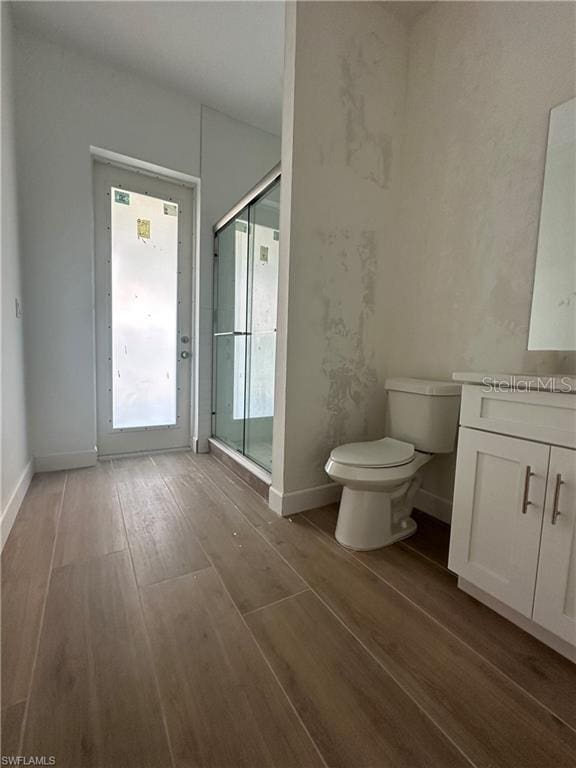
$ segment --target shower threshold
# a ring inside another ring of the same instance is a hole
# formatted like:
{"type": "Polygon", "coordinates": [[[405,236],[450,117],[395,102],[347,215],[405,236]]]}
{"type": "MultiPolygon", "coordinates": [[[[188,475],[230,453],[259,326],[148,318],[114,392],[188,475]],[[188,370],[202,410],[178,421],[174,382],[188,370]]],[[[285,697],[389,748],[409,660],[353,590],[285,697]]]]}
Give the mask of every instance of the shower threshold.
{"type": "Polygon", "coordinates": [[[254,462],[217,438],[209,437],[210,451],[214,457],[230,469],[260,495],[267,500],[272,478],[270,473],[254,462]]]}

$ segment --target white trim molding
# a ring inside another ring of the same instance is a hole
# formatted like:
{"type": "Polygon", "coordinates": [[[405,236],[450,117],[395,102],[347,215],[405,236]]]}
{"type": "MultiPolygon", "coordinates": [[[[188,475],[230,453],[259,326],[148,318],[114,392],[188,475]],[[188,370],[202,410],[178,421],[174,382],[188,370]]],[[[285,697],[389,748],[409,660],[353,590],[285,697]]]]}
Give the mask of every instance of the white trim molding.
{"type": "Polygon", "coordinates": [[[201,182],[200,176],[198,177],[151,163],[146,161],[99,147],[91,146],[90,151],[92,156],[101,160],[127,169],[133,171],[138,171],[173,181],[189,187],[199,187],[201,182]]]}
{"type": "Polygon", "coordinates": [[[339,502],[343,487],[335,483],[330,483],[323,485],[301,490],[283,493],[271,487],[269,493],[269,505],[270,509],[279,515],[285,516],[339,502]]]}
{"type": "Polygon", "coordinates": [[[34,474],[34,462],[32,459],[25,467],[5,507],[2,511],[2,515],[0,523],[1,531],[0,535],[1,539],[1,547],[2,551],[7,540],[17,515],[34,474]]]}
{"type": "Polygon", "coordinates": [[[201,437],[193,436],[191,443],[191,448],[194,453],[209,453],[210,448],[209,443],[209,438],[205,437],[201,437]]]}
{"type": "MultiPolygon", "coordinates": [[[[330,483],[321,486],[295,491],[283,493],[271,487],[269,493],[269,505],[270,509],[280,515],[285,516],[339,502],[343,487],[335,483],[330,483]]],[[[452,512],[452,505],[451,501],[420,488],[414,503],[415,508],[432,516],[450,525],[452,512]]]]}
{"type": "Polygon", "coordinates": [[[37,472],[44,472],[82,468],[96,465],[98,459],[98,455],[96,447],[92,449],[70,453],[58,453],[35,457],[35,468],[37,472]]]}
{"type": "Polygon", "coordinates": [[[452,516],[452,502],[448,499],[436,495],[422,488],[417,493],[414,503],[414,508],[421,511],[450,525],[452,516]]]}

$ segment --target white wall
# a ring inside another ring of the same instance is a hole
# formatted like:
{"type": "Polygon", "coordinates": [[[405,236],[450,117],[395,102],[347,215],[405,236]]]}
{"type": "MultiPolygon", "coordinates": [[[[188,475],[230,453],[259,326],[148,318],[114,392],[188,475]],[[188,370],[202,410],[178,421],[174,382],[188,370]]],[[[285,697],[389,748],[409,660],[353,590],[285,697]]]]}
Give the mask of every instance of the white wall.
{"type": "MultiPolygon", "coordinates": [[[[275,432],[274,491],[319,501],[325,497],[301,492],[329,482],[322,469],[331,448],[342,442],[381,436],[384,432],[384,378],[389,375],[449,378],[454,370],[523,371],[552,369],[567,365],[566,356],[526,352],[529,315],[549,108],[574,95],[574,5],[566,3],[436,3],[406,30],[383,4],[297,3],[293,93],[285,92],[285,114],[294,107],[292,157],[283,163],[284,183],[291,185],[289,212],[287,192],[283,200],[281,303],[277,400],[280,405],[275,432]]],[[[452,496],[453,462],[440,460],[432,464],[424,485],[443,502],[452,496]]]]}
{"type": "Polygon", "coordinates": [[[280,138],[233,119],[217,111],[202,107],[202,147],[201,156],[202,202],[201,250],[203,255],[200,267],[200,278],[197,284],[197,323],[200,339],[196,367],[197,412],[194,434],[199,450],[207,450],[207,439],[211,433],[211,374],[212,290],[213,242],[212,227],[225,214],[280,161],[280,138]]]}
{"type": "Polygon", "coordinates": [[[8,3],[1,3],[1,69],[1,150],[2,172],[1,199],[1,283],[2,287],[1,336],[1,486],[2,542],[4,542],[30,477],[32,468],[27,433],[27,420],[24,377],[23,331],[23,318],[16,318],[15,299],[22,301],[21,266],[21,249],[17,200],[17,181],[15,157],[14,98],[12,78],[13,32],[8,3]]]}
{"type": "MultiPolygon", "coordinates": [[[[417,21],[410,34],[409,71],[400,195],[402,206],[396,255],[387,268],[394,271],[393,279],[384,284],[378,300],[380,327],[395,329],[384,335],[380,367],[392,375],[449,378],[454,370],[548,372],[562,369],[560,355],[526,351],[550,108],[575,95],[576,50],[574,46],[576,7],[571,3],[437,3],[417,21]]],[[[425,487],[442,498],[451,499],[454,459],[437,459],[426,472],[425,487]]]]}
{"type": "Polygon", "coordinates": [[[392,258],[390,231],[394,226],[407,66],[407,38],[404,26],[378,3],[304,3],[288,8],[287,28],[287,68],[285,83],[281,239],[281,262],[277,388],[274,442],[273,494],[284,495],[330,482],[322,470],[331,448],[349,439],[377,436],[381,431],[383,371],[378,368],[378,353],[383,331],[377,321],[378,295],[387,276],[382,268],[387,258],[392,258]],[[287,88],[293,78],[292,94],[287,88]]]}
{"type": "MultiPolygon", "coordinates": [[[[201,164],[202,106],[129,73],[108,66],[20,31],[18,37],[16,68],[20,198],[22,213],[22,246],[25,257],[25,282],[28,317],[27,350],[32,451],[44,463],[67,465],[72,456],[93,460],[96,438],[95,415],[92,220],[91,145],[205,179],[208,199],[215,208],[228,206],[228,190],[209,193],[214,178],[221,179],[222,167],[212,169],[214,148],[201,164]]],[[[237,153],[249,144],[249,155],[238,164],[231,184],[234,195],[244,193],[261,170],[250,166],[251,159],[258,155],[258,138],[266,137],[263,153],[268,164],[269,135],[232,120],[219,134],[225,152],[232,135],[237,153]]],[[[218,118],[206,117],[204,142],[211,142],[212,121],[219,125],[218,118]]]]}

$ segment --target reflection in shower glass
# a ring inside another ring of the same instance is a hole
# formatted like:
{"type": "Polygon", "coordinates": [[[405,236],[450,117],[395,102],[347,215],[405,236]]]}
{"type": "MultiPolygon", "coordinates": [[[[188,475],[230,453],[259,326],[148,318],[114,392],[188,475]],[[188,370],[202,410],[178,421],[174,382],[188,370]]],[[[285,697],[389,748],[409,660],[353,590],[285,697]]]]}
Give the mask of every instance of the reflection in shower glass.
{"type": "Polygon", "coordinates": [[[251,299],[249,349],[247,360],[245,454],[270,471],[271,467],[274,397],[276,329],[279,244],[279,217],[280,187],[278,182],[263,196],[255,202],[251,209],[250,270],[250,286],[249,295],[251,299]]]}
{"type": "Polygon", "coordinates": [[[111,188],[111,292],[112,314],[112,419],[114,428],[137,428],[175,425],[177,417],[177,289],[178,267],[178,206],[171,202],[129,191],[111,188]]]}

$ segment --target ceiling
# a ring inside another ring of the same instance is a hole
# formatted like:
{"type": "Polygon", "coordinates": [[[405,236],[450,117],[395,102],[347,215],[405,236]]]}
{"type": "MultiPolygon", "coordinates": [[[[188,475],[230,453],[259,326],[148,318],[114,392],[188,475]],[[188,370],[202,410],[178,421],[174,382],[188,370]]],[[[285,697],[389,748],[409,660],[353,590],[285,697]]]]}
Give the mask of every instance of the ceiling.
{"type": "MultiPolygon", "coordinates": [[[[283,55],[284,51],[284,0],[190,0],[183,2],[172,0],[152,0],[146,3],[135,0],[98,0],[38,1],[20,0],[12,4],[15,23],[51,41],[71,47],[96,58],[146,77],[160,85],[174,89],[228,115],[277,135],[281,133],[283,55]]],[[[433,4],[414,0],[384,0],[386,7],[409,26],[433,4]]]]}
{"type": "Polygon", "coordinates": [[[12,4],[15,26],[26,28],[54,42],[72,47],[98,59],[145,76],[160,85],[172,88],[242,121],[279,135],[281,128],[283,51],[284,45],[284,2],[275,0],[233,2],[211,1],[177,2],[138,2],[132,1],[96,2],[92,0],[60,2],[29,2],[21,0],[12,4]]]}

